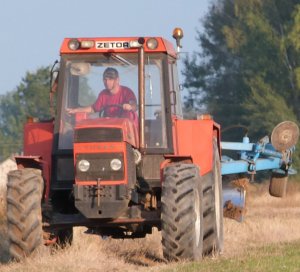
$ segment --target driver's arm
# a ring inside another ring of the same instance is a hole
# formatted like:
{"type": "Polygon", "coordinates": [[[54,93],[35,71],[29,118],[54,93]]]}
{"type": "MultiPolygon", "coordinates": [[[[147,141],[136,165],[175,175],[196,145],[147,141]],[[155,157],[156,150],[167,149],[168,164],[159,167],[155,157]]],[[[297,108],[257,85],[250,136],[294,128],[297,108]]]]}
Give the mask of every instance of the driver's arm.
{"type": "Polygon", "coordinates": [[[68,114],[73,114],[79,112],[83,112],[90,113],[94,112],[93,107],[91,106],[85,106],[87,107],[71,108],[67,108],[66,111],[68,114]]]}

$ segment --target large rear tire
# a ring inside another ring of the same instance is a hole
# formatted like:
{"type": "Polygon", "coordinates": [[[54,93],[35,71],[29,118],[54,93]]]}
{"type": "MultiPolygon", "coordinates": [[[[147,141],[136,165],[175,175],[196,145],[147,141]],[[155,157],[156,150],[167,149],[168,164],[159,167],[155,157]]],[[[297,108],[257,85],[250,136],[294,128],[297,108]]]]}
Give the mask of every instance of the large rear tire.
{"type": "Polygon", "coordinates": [[[41,171],[37,169],[25,168],[26,169],[15,170],[8,173],[7,194],[7,223],[8,229],[9,251],[12,259],[20,260],[27,256],[31,255],[37,248],[43,244],[42,216],[41,209],[41,203],[43,188],[43,180],[41,175],[41,171]]]}
{"type": "Polygon", "coordinates": [[[288,179],[288,175],[274,172],[272,172],[270,180],[269,191],[270,195],[276,197],[281,197],[281,198],[286,196],[287,187],[288,179]]]}
{"type": "Polygon", "coordinates": [[[222,252],[224,243],[223,224],[223,205],[222,184],[220,160],[217,143],[214,139],[213,148],[213,167],[212,172],[208,174],[203,177],[203,206],[204,212],[203,217],[204,227],[203,250],[204,254],[218,253],[218,254],[222,252]]]}
{"type": "Polygon", "coordinates": [[[178,163],[173,165],[169,166],[164,169],[164,180],[162,186],[162,213],[161,217],[162,221],[162,233],[163,255],[168,260],[182,260],[186,259],[191,260],[199,260],[202,258],[203,240],[203,231],[202,222],[203,218],[202,201],[202,187],[198,167],[192,164],[182,164],[178,163]]]}

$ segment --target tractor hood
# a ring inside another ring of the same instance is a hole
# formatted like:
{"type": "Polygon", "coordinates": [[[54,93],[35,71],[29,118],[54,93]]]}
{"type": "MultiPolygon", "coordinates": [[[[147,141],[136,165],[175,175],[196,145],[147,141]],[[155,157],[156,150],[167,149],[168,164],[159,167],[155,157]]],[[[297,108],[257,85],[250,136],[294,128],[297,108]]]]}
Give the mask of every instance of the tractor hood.
{"type": "Polygon", "coordinates": [[[84,119],[80,120],[76,115],[75,134],[75,142],[77,137],[84,135],[83,136],[87,142],[95,142],[102,141],[109,142],[121,140],[126,142],[135,147],[138,147],[139,143],[138,136],[138,132],[136,127],[130,119],[124,118],[106,118],[84,119]]]}

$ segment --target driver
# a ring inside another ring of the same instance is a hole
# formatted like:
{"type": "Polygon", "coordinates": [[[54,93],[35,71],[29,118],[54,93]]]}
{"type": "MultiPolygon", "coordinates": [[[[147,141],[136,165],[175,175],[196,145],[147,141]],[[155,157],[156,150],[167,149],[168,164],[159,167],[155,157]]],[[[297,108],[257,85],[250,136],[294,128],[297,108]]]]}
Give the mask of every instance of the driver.
{"type": "Polygon", "coordinates": [[[118,117],[127,118],[131,119],[136,122],[137,118],[137,112],[136,114],[137,106],[137,101],[135,95],[131,89],[127,87],[120,85],[120,81],[118,72],[115,68],[109,67],[104,70],[103,76],[103,80],[105,88],[99,94],[97,99],[94,104],[85,107],[75,108],[71,108],[67,109],[68,114],[73,114],[77,112],[85,112],[89,113],[94,112],[99,112],[104,111],[103,115],[106,117],[118,117]]]}

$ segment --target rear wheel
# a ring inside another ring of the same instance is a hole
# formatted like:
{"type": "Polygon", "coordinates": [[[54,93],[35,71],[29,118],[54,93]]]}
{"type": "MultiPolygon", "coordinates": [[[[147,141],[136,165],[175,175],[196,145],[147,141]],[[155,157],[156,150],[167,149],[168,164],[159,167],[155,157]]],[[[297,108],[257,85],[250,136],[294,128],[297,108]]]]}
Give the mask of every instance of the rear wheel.
{"type": "Polygon", "coordinates": [[[224,238],[223,231],[223,207],[222,186],[222,182],[220,164],[219,154],[216,139],[213,145],[213,167],[212,172],[203,177],[203,206],[204,211],[203,216],[204,227],[203,250],[204,254],[210,254],[213,252],[220,253],[223,249],[224,238]]]}
{"type": "Polygon", "coordinates": [[[270,195],[276,197],[285,197],[286,195],[287,186],[288,180],[288,175],[274,172],[272,172],[270,180],[269,191],[270,195]]]}
{"type": "Polygon", "coordinates": [[[42,218],[41,209],[41,203],[43,188],[43,180],[41,175],[41,171],[37,169],[26,168],[24,169],[11,171],[8,175],[7,192],[7,224],[8,228],[9,250],[10,254],[13,259],[20,260],[26,256],[28,256],[34,252],[37,248],[43,244],[42,218]]]}
{"type": "Polygon", "coordinates": [[[203,217],[202,204],[202,189],[200,177],[198,169],[195,165],[189,164],[182,164],[178,163],[167,167],[164,170],[164,180],[162,186],[162,240],[164,257],[169,260],[181,260],[183,259],[198,260],[202,258],[203,239],[203,232],[202,221],[203,217]]]}

